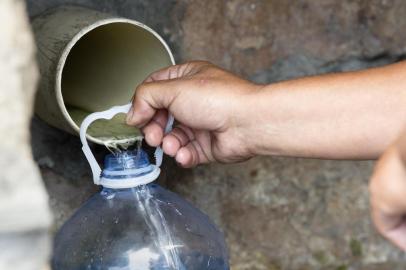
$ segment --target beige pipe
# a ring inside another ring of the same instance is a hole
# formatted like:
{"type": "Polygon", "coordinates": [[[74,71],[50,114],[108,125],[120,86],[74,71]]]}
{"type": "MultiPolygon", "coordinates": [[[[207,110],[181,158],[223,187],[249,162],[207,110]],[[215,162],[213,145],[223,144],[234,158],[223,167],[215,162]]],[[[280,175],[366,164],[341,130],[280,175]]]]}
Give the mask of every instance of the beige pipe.
{"type": "MultiPolygon", "coordinates": [[[[40,84],[36,99],[35,110],[38,116],[51,125],[77,135],[83,118],[92,112],[105,110],[113,106],[125,104],[130,101],[136,86],[145,79],[147,75],[156,70],[174,63],[173,55],[165,42],[155,31],[143,24],[136,21],[117,17],[84,8],[67,6],[59,8],[40,16],[34,20],[33,24],[38,50],[38,58],[40,66],[41,78],[40,84]]],[[[99,121],[89,128],[88,135],[89,140],[102,145],[107,139],[115,138],[140,136],[140,131],[124,124],[124,115],[120,115],[109,121],[99,121]]]]}

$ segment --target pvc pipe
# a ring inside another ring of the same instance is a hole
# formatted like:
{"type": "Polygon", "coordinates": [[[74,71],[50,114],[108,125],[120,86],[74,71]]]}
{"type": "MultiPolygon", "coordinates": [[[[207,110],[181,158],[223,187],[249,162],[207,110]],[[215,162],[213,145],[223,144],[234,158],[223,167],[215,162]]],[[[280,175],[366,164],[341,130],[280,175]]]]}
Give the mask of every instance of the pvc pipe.
{"type": "MultiPolygon", "coordinates": [[[[127,103],[131,100],[136,86],[140,83],[152,72],[166,66],[174,64],[174,58],[167,44],[154,30],[139,22],[79,7],[66,6],[57,8],[38,17],[32,22],[38,49],[38,59],[40,67],[41,79],[35,105],[36,114],[43,120],[53,126],[74,134],[78,134],[80,124],[87,115],[96,111],[103,111],[113,106],[127,103]]],[[[115,118],[111,121],[100,120],[90,127],[87,136],[90,141],[101,144],[108,138],[124,136],[141,136],[140,130],[124,125],[124,114],[119,118],[115,118]]]]}

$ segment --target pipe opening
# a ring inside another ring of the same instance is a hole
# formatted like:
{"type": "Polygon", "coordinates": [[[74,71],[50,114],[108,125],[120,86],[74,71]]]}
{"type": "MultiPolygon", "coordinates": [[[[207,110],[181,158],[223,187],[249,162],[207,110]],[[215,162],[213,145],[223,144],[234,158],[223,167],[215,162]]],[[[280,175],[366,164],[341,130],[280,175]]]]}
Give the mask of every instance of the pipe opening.
{"type": "MultiPolygon", "coordinates": [[[[170,53],[161,40],[148,29],[130,22],[109,22],[94,28],[81,36],[73,46],[67,55],[61,72],[60,90],[63,104],[69,117],[72,127],[77,130],[84,118],[89,114],[96,111],[102,111],[116,105],[122,105],[130,102],[136,86],[144,80],[151,72],[172,64],[172,59],[170,53]]],[[[136,137],[141,135],[137,128],[125,126],[125,115],[121,114],[108,121],[104,120],[97,121],[89,128],[88,133],[91,137],[90,139],[98,143],[113,139],[122,139],[126,137],[136,137]]]]}

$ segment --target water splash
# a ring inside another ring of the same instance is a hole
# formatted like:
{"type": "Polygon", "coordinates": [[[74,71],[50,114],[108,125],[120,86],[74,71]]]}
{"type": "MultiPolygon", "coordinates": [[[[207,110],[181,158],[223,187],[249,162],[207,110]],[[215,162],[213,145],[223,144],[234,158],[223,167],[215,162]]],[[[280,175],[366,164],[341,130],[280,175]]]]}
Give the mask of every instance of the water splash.
{"type": "Polygon", "coordinates": [[[138,154],[141,148],[143,137],[124,137],[116,136],[114,137],[106,137],[100,138],[103,142],[104,146],[114,155],[118,155],[124,151],[128,150],[134,146],[138,154]]]}
{"type": "Polygon", "coordinates": [[[181,262],[179,253],[178,252],[178,248],[181,248],[183,245],[176,244],[172,236],[172,234],[166,219],[162,212],[160,205],[160,201],[151,194],[149,186],[141,186],[133,189],[133,195],[137,200],[139,204],[140,209],[146,223],[150,229],[155,235],[154,239],[156,247],[160,247],[167,267],[171,269],[186,270],[181,262]]]}

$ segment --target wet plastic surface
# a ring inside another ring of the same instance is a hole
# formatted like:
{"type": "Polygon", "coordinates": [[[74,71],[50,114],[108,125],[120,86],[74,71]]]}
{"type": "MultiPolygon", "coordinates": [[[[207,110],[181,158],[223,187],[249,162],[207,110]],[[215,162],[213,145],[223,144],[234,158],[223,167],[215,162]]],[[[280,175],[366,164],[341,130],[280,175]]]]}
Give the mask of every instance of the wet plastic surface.
{"type": "MultiPolygon", "coordinates": [[[[187,270],[229,270],[226,246],[223,235],[215,226],[208,217],[179,196],[155,184],[151,184],[125,189],[104,189],[90,198],[64,225],[56,236],[52,264],[53,270],[79,270],[83,269],[112,270],[187,270]]],[[[146,166],[145,159],[138,157],[137,166],[146,166]]],[[[117,164],[106,159],[106,164],[117,164]]]]}

